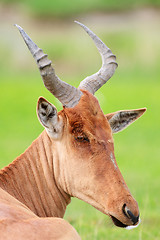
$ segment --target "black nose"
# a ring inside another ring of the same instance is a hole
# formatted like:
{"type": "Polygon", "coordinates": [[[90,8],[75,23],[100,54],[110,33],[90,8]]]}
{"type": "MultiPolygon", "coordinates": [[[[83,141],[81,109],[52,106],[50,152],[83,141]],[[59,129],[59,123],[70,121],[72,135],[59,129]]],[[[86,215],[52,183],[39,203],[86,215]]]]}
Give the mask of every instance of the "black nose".
{"type": "Polygon", "coordinates": [[[131,218],[131,220],[133,223],[134,226],[137,222],[138,224],[139,219],[139,215],[137,216],[136,216],[130,211],[126,205],[127,204],[124,204],[122,209],[125,216],[127,216],[130,220],[131,218]]]}

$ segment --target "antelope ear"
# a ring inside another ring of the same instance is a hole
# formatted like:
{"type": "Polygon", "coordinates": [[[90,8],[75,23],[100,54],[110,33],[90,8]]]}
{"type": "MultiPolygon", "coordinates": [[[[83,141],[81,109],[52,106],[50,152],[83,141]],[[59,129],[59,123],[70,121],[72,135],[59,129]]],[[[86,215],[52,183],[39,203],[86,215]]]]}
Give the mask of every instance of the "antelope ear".
{"type": "Polygon", "coordinates": [[[57,113],[57,110],[55,106],[50,103],[45,99],[42,97],[40,97],[38,101],[37,108],[37,114],[40,122],[45,128],[49,136],[54,139],[58,139],[61,137],[62,133],[63,123],[62,119],[60,119],[57,113]]]}
{"type": "Polygon", "coordinates": [[[146,108],[140,108],[142,109],[130,110],[124,110],[112,113],[105,115],[111,127],[113,133],[117,133],[117,132],[121,131],[127,127],[142,115],[146,110],[146,108]]]}

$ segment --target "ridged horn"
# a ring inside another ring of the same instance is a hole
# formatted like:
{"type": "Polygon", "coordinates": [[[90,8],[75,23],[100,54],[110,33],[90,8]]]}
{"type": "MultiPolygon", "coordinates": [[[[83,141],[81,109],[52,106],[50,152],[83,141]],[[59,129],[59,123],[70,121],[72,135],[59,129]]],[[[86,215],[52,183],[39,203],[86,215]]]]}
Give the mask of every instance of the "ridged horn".
{"type": "Polygon", "coordinates": [[[39,48],[31,39],[25,32],[21,27],[16,24],[15,25],[19,30],[20,33],[29,49],[37,64],[39,68],[39,70],[45,86],[62,104],[64,106],[68,108],[73,107],[77,105],[81,97],[82,93],[80,90],[66,83],[59,79],[57,75],[55,73],[54,69],[51,64],[52,62],[48,59],[48,55],[43,53],[42,49],[39,48]]]}
{"type": "Polygon", "coordinates": [[[79,24],[87,33],[92,39],[94,42],[102,58],[102,66],[98,72],[92,75],[85,78],[80,84],[78,88],[81,89],[87,90],[93,94],[104,84],[111,78],[115,71],[118,65],[116,62],[116,57],[107,46],[103,43],[99,37],[95,34],[87,27],[86,26],[79,22],[75,21],[75,23],[79,24]]]}

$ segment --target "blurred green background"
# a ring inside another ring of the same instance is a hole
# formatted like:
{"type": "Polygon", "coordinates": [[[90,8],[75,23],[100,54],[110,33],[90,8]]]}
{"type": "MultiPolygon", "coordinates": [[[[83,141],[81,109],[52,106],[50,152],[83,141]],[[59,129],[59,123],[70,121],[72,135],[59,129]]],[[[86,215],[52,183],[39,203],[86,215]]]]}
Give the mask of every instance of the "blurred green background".
{"type": "Polygon", "coordinates": [[[119,167],[132,193],[138,202],[141,214],[141,224],[136,230],[128,231],[114,227],[108,217],[100,213],[92,207],[78,200],[73,199],[67,210],[65,217],[76,229],[83,239],[91,240],[132,239],[141,240],[160,239],[160,156],[159,144],[160,128],[160,45],[160,0],[120,0],[78,0],[57,0],[51,1],[34,0],[18,1],[1,0],[0,5],[0,96],[0,167],[5,166],[25,150],[31,143],[43,130],[36,117],[36,103],[39,96],[43,96],[56,105],[60,111],[61,105],[44,87],[36,65],[13,23],[16,23],[23,27],[32,38],[49,56],[52,60],[58,76],[65,81],[76,86],[87,76],[97,71],[101,65],[101,59],[92,41],[80,27],[74,23],[74,19],[80,21],[92,29],[112,50],[116,55],[119,66],[111,80],[96,93],[102,108],[105,113],[116,111],[122,109],[131,109],[144,107],[148,109],[144,116],[124,131],[114,136],[115,142],[115,153],[119,167]]]}

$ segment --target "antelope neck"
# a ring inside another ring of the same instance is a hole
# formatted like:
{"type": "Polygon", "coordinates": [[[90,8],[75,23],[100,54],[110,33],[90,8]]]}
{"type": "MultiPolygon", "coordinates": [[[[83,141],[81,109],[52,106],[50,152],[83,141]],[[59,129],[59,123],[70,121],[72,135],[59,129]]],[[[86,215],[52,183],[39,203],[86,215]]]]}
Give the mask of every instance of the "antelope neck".
{"type": "Polygon", "coordinates": [[[47,134],[45,129],[40,136],[36,139],[26,151],[17,158],[9,165],[0,171],[0,187],[3,189],[22,203],[24,204],[39,217],[63,217],[65,212],[66,208],[70,201],[70,196],[66,194],[63,190],[58,187],[54,175],[54,167],[53,144],[47,134]]]}

